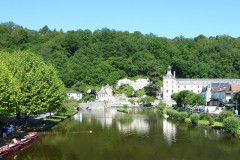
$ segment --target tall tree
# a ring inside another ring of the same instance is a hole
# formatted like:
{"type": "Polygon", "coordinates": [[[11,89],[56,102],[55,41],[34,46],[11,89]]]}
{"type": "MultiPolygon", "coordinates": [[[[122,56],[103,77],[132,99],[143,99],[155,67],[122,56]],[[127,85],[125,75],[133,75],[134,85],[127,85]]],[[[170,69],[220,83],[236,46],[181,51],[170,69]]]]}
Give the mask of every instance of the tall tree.
{"type": "Polygon", "coordinates": [[[20,85],[21,94],[20,95],[21,98],[19,102],[19,111],[25,118],[25,128],[28,124],[29,116],[36,115],[43,112],[47,110],[50,111],[58,105],[62,104],[64,98],[64,94],[63,89],[64,87],[61,81],[57,78],[57,74],[53,67],[46,64],[41,57],[34,54],[28,51],[22,52],[15,52],[11,54],[3,54],[6,59],[6,63],[12,72],[14,77],[18,80],[18,84],[20,85]]]}
{"type": "Polygon", "coordinates": [[[18,84],[13,77],[11,73],[4,64],[0,61],[0,99],[0,115],[7,115],[11,113],[15,112],[17,104],[17,103],[19,99],[20,90],[18,84]]]}

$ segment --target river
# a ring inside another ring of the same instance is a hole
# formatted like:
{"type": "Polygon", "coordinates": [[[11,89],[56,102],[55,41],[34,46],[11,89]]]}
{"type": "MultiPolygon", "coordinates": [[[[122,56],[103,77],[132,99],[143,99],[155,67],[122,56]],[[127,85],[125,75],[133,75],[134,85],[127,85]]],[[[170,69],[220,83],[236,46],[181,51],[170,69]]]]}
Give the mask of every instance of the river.
{"type": "Polygon", "coordinates": [[[218,130],[210,130],[204,127],[199,127],[173,120],[164,118],[153,109],[147,109],[143,108],[133,109],[133,114],[128,114],[117,112],[115,108],[109,108],[104,110],[82,110],[73,117],[62,122],[57,125],[50,131],[40,134],[38,140],[33,144],[14,156],[8,158],[8,159],[31,160],[116,160],[153,160],[157,159],[166,160],[235,160],[240,159],[240,139],[229,135],[225,134],[218,130]]]}

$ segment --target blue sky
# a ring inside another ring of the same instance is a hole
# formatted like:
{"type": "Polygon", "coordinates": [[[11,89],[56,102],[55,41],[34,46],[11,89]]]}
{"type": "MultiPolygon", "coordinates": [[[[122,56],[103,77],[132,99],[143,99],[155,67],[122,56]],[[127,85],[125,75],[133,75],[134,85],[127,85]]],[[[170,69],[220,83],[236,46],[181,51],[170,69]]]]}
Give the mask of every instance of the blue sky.
{"type": "Polygon", "coordinates": [[[97,29],[107,28],[122,31],[128,31],[130,32],[139,31],[145,34],[152,33],[158,36],[163,37],[173,38],[181,35],[188,38],[192,38],[202,34],[206,36],[227,35],[234,37],[240,37],[240,0],[7,0],[1,1],[0,10],[0,22],[4,22],[13,21],[13,22],[29,29],[39,30],[41,28],[46,24],[52,31],[55,27],[58,30],[63,29],[64,31],[82,29],[89,29],[93,31],[97,29]]]}

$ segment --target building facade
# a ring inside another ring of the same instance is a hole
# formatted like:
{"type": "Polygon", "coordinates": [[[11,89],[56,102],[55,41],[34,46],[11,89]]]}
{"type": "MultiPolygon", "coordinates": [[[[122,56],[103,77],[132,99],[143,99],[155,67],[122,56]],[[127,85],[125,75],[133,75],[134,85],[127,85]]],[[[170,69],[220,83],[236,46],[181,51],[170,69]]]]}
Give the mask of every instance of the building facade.
{"type": "MultiPolygon", "coordinates": [[[[240,79],[201,79],[177,78],[175,76],[175,71],[173,76],[173,74],[172,73],[170,65],[167,70],[167,72],[166,76],[163,77],[163,101],[166,103],[171,104],[173,100],[172,101],[171,96],[173,93],[177,93],[184,90],[188,90],[194,93],[198,94],[202,93],[202,91],[207,88],[204,88],[214,83],[223,83],[236,84],[240,84],[240,79]]],[[[206,100],[206,101],[210,100],[211,96],[211,94],[207,94],[207,92],[210,92],[210,87],[209,90],[206,90],[205,95],[203,92],[203,96],[206,100]]]]}
{"type": "Polygon", "coordinates": [[[67,95],[69,99],[73,98],[77,100],[78,102],[81,98],[82,100],[82,93],[81,93],[77,91],[66,91],[67,95]]]}
{"type": "Polygon", "coordinates": [[[97,94],[96,96],[96,100],[101,101],[105,101],[111,103],[115,103],[115,97],[113,96],[113,92],[112,87],[108,84],[104,87],[103,85],[101,89],[97,94]]]}

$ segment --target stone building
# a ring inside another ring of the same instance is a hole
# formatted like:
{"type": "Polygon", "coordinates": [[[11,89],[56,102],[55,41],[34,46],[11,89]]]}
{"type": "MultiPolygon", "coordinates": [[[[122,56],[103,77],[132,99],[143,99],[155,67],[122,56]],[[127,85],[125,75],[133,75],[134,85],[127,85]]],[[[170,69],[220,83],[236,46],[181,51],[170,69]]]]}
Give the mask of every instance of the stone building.
{"type": "MultiPolygon", "coordinates": [[[[171,67],[169,66],[167,70],[167,72],[166,76],[163,77],[163,102],[167,103],[168,104],[174,104],[175,102],[171,99],[171,95],[174,93],[177,93],[184,90],[188,90],[194,93],[198,94],[202,93],[203,88],[213,83],[223,83],[236,84],[240,84],[240,79],[204,79],[198,78],[200,79],[181,78],[177,78],[175,77],[175,73],[174,71],[174,76],[171,71],[171,67]]],[[[205,98],[209,99],[210,98],[205,95],[205,98]]]]}
{"type": "Polygon", "coordinates": [[[113,96],[113,92],[112,87],[108,84],[104,87],[103,85],[101,89],[97,94],[96,96],[96,100],[100,101],[104,101],[112,103],[115,103],[115,97],[113,96]]]}

